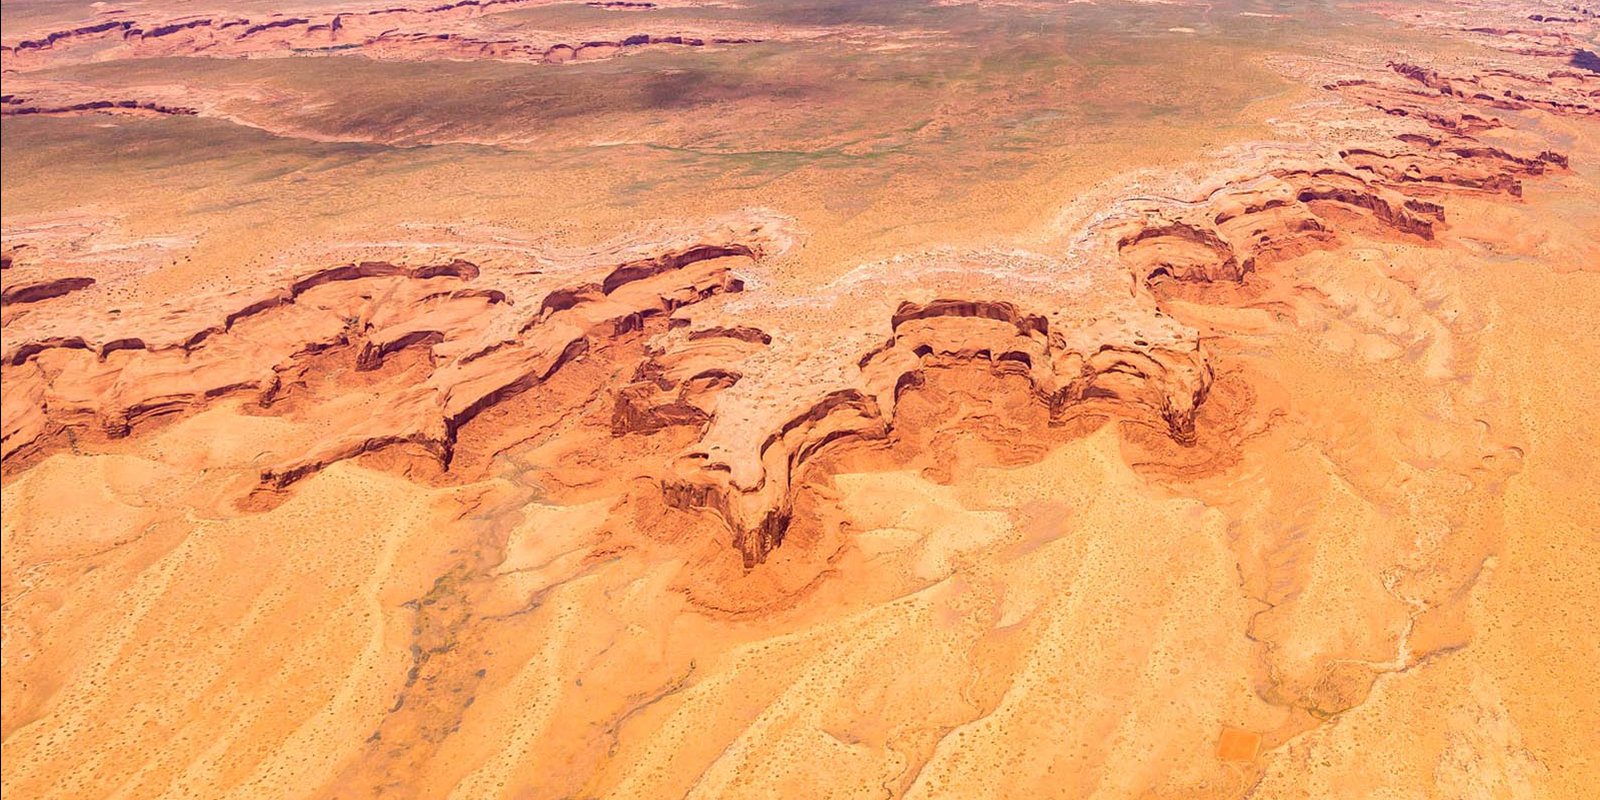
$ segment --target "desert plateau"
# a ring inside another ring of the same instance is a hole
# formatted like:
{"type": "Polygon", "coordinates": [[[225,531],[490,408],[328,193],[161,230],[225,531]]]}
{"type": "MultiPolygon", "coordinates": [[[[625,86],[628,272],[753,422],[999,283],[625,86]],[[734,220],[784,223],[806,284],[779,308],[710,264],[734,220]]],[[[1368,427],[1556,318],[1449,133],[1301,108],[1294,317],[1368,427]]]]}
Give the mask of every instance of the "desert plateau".
{"type": "Polygon", "coordinates": [[[0,787],[5,798],[1282,798],[1583,800],[1600,790],[1600,4],[1584,0],[6,0],[0,6],[0,290],[0,787]]]}

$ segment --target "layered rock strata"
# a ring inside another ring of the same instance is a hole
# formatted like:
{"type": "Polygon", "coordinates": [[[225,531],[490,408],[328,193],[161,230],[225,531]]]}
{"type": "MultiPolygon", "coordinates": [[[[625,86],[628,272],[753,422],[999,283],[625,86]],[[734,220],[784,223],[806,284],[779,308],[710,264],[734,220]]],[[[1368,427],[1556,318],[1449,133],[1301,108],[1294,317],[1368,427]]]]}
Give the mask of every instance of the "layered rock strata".
{"type": "Polygon", "coordinates": [[[459,429],[484,411],[545,381],[593,346],[657,329],[629,382],[596,390],[614,393],[613,430],[618,435],[691,428],[695,442],[654,475],[669,506],[712,513],[728,526],[747,566],[763,561],[786,535],[801,477],[821,450],[840,440],[881,441],[892,437],[900,395],[936,369],[964,364],[1023,378],[1052,421],[1061,421],[1087,408],[1151,425],[1180,447],[1197,442],[1196,413],[1209,397],[1215,372],[1197,331],[1161,310],[1167,285],[1245,284],[1272,264],[1369,235],[1427,244],[1446,223],[1449,197],[1462,194],[1518,198],[1525,180],[1568,168],[1567,157],[1548,148],[1523,152],[1476,138],[1503,123],[1482,109],[1587,115],[1592,78],[1558,76],[1533,89],[1490,96],[1458,86],[1488,87],[1511,73],[1468,81],[1393,62],[1384,71],[1329,82],[1329,91],[1398,121],[1391,138],[1354,142],[1332,153],[1270,157],[1190,198],[1134,198],[1114,205],[1062,256],[1020,251],[932,252],[867,265],[809,295],[742,291],[783,237],[764,221],[656,241],[614,258],[595,256],[557,266],[406,257],[286,271],[278,281],[160,306],[83,314],[83,303],[51,310],[68,293],[92,303],[94,276],[8,277],[3,454],[13,464],[75,430],[123,437],[151,418],[186,412],[215,398],[242,393],[269,408],[330,353],[345,352],[356,373],[372,373],[338,398],[320,399],[296,411],[329,433],[262,464],[262,487],[276,492],[330,463],[393,446],[407,446],[450,468],[459,429]],[[408,365],[386,370],[403,353],[408,365]]]}
{"type": "Polygon", "coordinates": [[[1213,374],[1195,331],[1166,317],[1141,298],[1128,297],[1111,264],[1059,262],[1025,252],[924,256],[908,263],[869,265],[814,296],[780,304],[759,298],[728,298],[678,312],[671,330],[652,339],[649,356],[618,396],[614,425],[619,433],[687,424],[700,427],[699,441],[679,457],[662,482],[669,505],[713,511],[731,527],[748,566],[760,561],[781,542],[791,518],[797,479],[816,453],[836,440],[885,440],[893,433],[897,403],[904,390],[921,385],[931,368],[969,366],[1025,378],[1038,402],[1058,421],[1091,406],[1154,425],[1177,443],[1194,442],[1196,409],[1206,400],[1213,374]],[[802,307],[809,318],[803,329],[792,318],[802,307]],[[1019,302],[1018,281],[1032,281],[1019,302]]]}
{"type": "Polygon", "coordinates": [[[78,27],[34,34],[0,45],[0,64],[6,71],[23,72],[91,60],[185,56],[229,58],[358,53],[371,58],[400,60],[479,59],[551,64],[602,59],[657,46],[699,47],[756,42],[764,38],[760,31],[733,26],[723,30],[682,29],[653,32],[610,28],[591,30],[576,38],[570,33],[536,30],[496,19],[503,12],[544,4],[539,0],[465,0],[433,6],[360,7],[255,17],[220,15],[146,19],[123,16],[78,27]]]}

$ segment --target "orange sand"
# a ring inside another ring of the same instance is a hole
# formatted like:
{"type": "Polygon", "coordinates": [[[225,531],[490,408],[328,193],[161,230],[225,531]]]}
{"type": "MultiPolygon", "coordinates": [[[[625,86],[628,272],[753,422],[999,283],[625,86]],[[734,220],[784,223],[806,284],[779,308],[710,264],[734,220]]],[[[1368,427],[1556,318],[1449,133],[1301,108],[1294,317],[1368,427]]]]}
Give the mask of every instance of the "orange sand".
{"type": "Polygon", "coordinates": [[[1256,4],[940,3],[598,6],[539,2],[408,8],[348,4],[292,13],[251,2],[227,7],[7,8],[0,508],[4,793],[6,797],[1586,797],[1597,780],[1600,506],[1593,489],[1600,247],[1600,78],[1573,59],[1600,27],[1592,13],[1535,3],[1375,3],[1282,16],[1256,4]]]}

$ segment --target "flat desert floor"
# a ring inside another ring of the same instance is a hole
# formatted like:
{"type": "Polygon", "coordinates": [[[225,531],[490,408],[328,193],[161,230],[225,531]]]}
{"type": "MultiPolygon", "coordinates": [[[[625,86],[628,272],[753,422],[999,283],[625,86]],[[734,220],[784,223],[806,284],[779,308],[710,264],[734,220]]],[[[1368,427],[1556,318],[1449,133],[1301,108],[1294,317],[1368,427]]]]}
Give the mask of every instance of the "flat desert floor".
{"type": "Polygon", "coordinates": [[[1600,7],[1583,0],[193,0],[5,0],[3,32],[0,601],[4,797],[798,798],[1588,798],[1600,784],[1600,336],[1600,7]]]}

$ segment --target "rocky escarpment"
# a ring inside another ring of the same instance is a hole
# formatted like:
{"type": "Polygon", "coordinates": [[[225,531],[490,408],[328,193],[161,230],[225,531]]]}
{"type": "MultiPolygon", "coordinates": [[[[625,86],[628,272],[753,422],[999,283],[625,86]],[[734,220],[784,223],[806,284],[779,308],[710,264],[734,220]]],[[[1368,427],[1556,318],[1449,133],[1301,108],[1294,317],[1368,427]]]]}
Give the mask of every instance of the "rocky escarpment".
{"type": "MultiPolygon", "coordinates": [[[[1196,331],[1160,310],[1169,285],[1242,285],[1273,264],[1370,234],[1428,244],[1445,224],[1449,198],[1465,193],[1517,199],[1524,180],[1567,168],[1566,156],[1547,150],[1520,152],[1472,136],[1499,123],[1460,111],[1471,97],[1418,93],[1409,74],[1394,74],[1337,81],[1329,89],[1403,122],[1391,138],[1353,143],[1325,156],[1272,157],[1191,199],[1140,198],[1114,205],[1067,257],[1016,251],[916,254],[865,266],[809,295],[744,293],[745,275],[777,238],[762,227],[657,241],[643,251],[550,271],[512,262],[372,260],[287,274],[276,284],[193,299],[183,308],[135,309],[101,317],[41,311],[8,318],[4,365],[8,386],[4,429],[6,458],[47,449],[67,430],[123,437],[151,418],[186,413],[219,397],[244,394],[270,409],[306,386],[328,354],[345,353],[354,374],[324,398],[293,405],[296,416],[324,433],[273,454],[260,470],[263,489],[277,492],[332,462],[402,445],[450,468],[461,429],[485,411],[545,382],[593,347],[655,330],[629,382],[613,386],[612,430],[622,436],[673,430],[692,431],[693,443],[651,471],[670,507],[708,512],[727,525],[748,566],[760,562],[783,540],[808,472],[832,443],[890,440],[901,395],[952,368],[1020,378],[1052,422],[1090,412],[1145,425],[1179,447],[1196,443],[1198,411],[1212,393],[1213,367],[1196,331]]],[[[54,289],[18,289],[22,296],[49,296],[54,289]]]]}
{"type": "Polygon", "coordinates": [[[580,38],[496,21],[495,15],[531,4],[535,0],[463,0],[435,6],[364,8],[254,17],[226,15],[169,19],[119,19],[47,33],[0,46],[0,62],[9,71],[26,71],[80,61],[173,56],[237,57],[347,53],[358,52],[369,57],[404,60],[431,59],[486,59],[553,64],[599,59],[656,46],[700,47],[760,41],[761,35],[753,31],[674,30],[655,33],[605,29],[580,38]]]}
{"type": "Polygon", "coordinates": [[[1074,264],[1027,254],[926,255],[904,264],[876,264],[802,302],[808,311],[796,315],[795,298],[744,294],[744,274],[782,237],[759,226],[658,242],[633,257],[537,268],[516,259],[496,263],[365,261],[285,274],[281,281],[158,305],[93,313],[93,286],[71,307],[42,302],[30,315],[8,318],[4,353],[4,456],[11,467],[65,439],[128,436],[155,418],[191,413],[220,397],[241,397],[323,433],[285,444],[262,459],[261,488],[274,493],[333,462],[400,445],[450,469],[460,431],[481,413],[543,383],[593,348],[662,327],[626,385],[595,387],[615,394],[614,433],[628,435],[689,425],[694,443],[672,460],[643,469],[653,473],[669,506],[710,511],[727,524],[748,566],[761,561],[781,541],[791,516],[798,477],[825,447],[840,440],[883,440],[893,429],[898,398],[934,369],[962,365],[1023,377],[1054,420],[1088,409],[1145,422],[1180,444],[1194,441],[1196,408],[1206,400],[1212,374],[1194,332],[1155,312],[1146,298],[1128,297],[1112,262],[1074,264]],[[1054,278],[1019,294],[1015,282],[1054,274],[1054,278]]]}
{"type": "Polygon", "coordinates": [[[470,58],[549,64],[560,64],[609,58],[634,50],[654,46],[676,46],[696,48],[717,45],[749,44],[761,41],[757,38],[736,36],[708,37],[671,35],[634,34],[612,40],[600,39],[580,42],[530,43],[511,38],[489,39],[450,33],[386,33],[345,49],[358,49],[368,57],[397,59],[470,58]]]}
{"type": "Polygon", "coordinates": [[[455,429],[478,412],[543,380],[586,347],[588,336],[612,337],[638,328],[644,319],[740,286],[729,268],[757,253],[750,244],[699,243],[601,270],[565,275],[510,276],[490,286],[476,265],[460,260],[414,267],[384,262],[360,262],[295,275],[279,288],[264,287],[201,299],[203,311],[156,309],[152,314],[84,320],[34,314],[8,327],[3,367],[9,391],[4,407],[4,453],[8,459],[66,429],[84,429],[122,437],[149,418],[186,412],[214,398],[243,393],[267,405],[318,354],[338,348],[352,348],[357,370],[374,371],[400,350],[426,347],[427,378],[418,384],[413,376],[375,384],[358,418],[342,418],[338,409],[322,409],[335,433],[266,469],[262,480],[280,487],[328,463],[398,442],[417,444],[448,464],[455,429]]]}
{"type": "Polygon", "coordinates": [[[1441,216],[1437,208],[1415,204],[1398,193],[1372,184],[1353,172],[1336,169],[1278,171],[1247,181],[1231,184],[1211,195],[1202,206],[1179,206],[1155,203],[1140,209],[1138,217],[1117,225],[1125,230],[1118,239],[1118,251],[1133,271],[1146,282],[1166,278],[1182,281],[1240,281],[1267,261],[1292,257],[1337,243],[1336,227],[1328,221],[1328,206],[1357,210],[1396,231],[1422,239],[1432,239],[1434,224],[1441,216]]]}
{"type": "MultiPolygon", "coordinates": [[[[1508,418],[1491,416],[1477,373],[1487,314],[1482,306],[1464,300],[1462,262],[1485,241],[1538,263],[1585,260],[1520,248],[1507,220],[1525,220],[1524,192],[1532,182],[1556,178],[1565,192],[1575,182],[1562,131],[1582,130],[1593,114],[1595,82],[1552,63],[1566,57],[1558,53],[1534,58],[1504,58],[1487,65],[1339,64],[1321,61],[1299,73],[1322,84],[1329,94],[1311,101],[1326,120],[1300,127],[1316,145],[1254,143],[1230,153],[1222,174],[1164,197],[1131,198],[1097,222],[1136,284],[1160,297],[1159,308],[1202,330],[1224,387],[1230,369],[1253,362],[1267,339],[1308,347],[1316,357],[1300,362],[1284,348],[1262,364],[1251,385],[1266,397],[1276,382],[1310,385],[1334,397],[1301,396],[1288,415],[1321,405],[1310,425],[1288,419],[1278,431],[1302,441],[1333,442],[1312,448],[1387,515],[1425,506],[1437,521],[1438,538],[1397,536],[1384,545],[1390,552],[1360,565],[1397,563],[1372,584],[1369,609],[1392,603],[1392,633],[1365,646],[1368,655],[1330,654],[1349,644],[1285,635],[1288,619],[1326,619],[1331,597],[1318,591],[1314,563],[1342,525],[1309,526],[1296,508],[1325,500],[1303,487],[1310,472],[1265,478],[1241,506],[1273,493],[1291,500],[1237,527],[1240,583],[1263,605],[1248,627],[1263,668],[1257,695],[1299,717],[1272,738],[1272,748],[1294,748],[1294,737],[1367,702],[1380,676],[1407,671],[1471,639],[1462,609],[1485,564],[1491,564],[1499,520],[1474,509],[1496,503],[1499,483],[1521,467],[1522,447],[1479,436],[1508,418]],[[1345,425],[1351,399],[1340,394],[1345,375],[1321,376],[1329,362],[1391,366],[1454,412],[1419,411],[1434,432],[1414,440],[1380,424],[1354,444],[1343,430],[1324,440],[1318,427],[1345,425]]],[[[1240,502],[1231,475],[1210,498],[1240,502]]],[[[1274,450],[1267,473],[1293,458],[1274,450]]],[[[1366,609],[1343,619],[1371,619],[1366,609]]]]}
{"type": "Polygon", "coordinates": [[[796,498],[817,455],[836,442],[881,443],[895,436],[901,395],[953,370],[1021,378],[1048,421],[1056,424],[1089,412],[1136,422],[1183,446],[1196,440],[1195,413],[1209,394],[1213,372],[1195,332],[1156,311],[1148,295],[1130,296],[1114,262],[1097,253],[1079,261],[1025,252],[930,253],[862,266],[852,273],[802,297],[725,296],[678,311],[668,330],[651,339],[647,358],[617,395],[612,427],[619,433],[652,432],[681,425],[696,430],[696,442],[681,453],[660,478],[668,505],[712,513],[730,528],[748,566],[761,561],[783,540],[793,515],[796,498]]]}
{"type": "MultiPolygon", "coordinates": [[[[1491,129],[1499,122],[1460,113],[1453,95],[1423,95],[1392,78],[1339,81],[1328,88],[1392,116],[1410,117],[1389,138],[1362,141],[1323,155],[1268,150],[1249,159],[1263,168],[1240,171],[1193,198],[1130,198],[1101,216],[1066,266],[1017,254],[992,254],[957,263],[877,265],[813,297],[793,299],[828,336],[797,334],[791,308],[740,302],[697,306],[674,315],[675,328],[652,342],[652,355],[620,395],[613,426],[629,433],[689,425],[703,430],[699,444],[682,457],[664,484],[670,504],[713,511],[730,525],[749,564],[761,560],[781,540],[792,513],[795,485],[819,449],[840,439],[879,440],[892,436],[899,393],[918,385],[930,365],[979,364],[997,373],[1021,375],[1054,419],[1092,401],[1108,400],[1123,419],[1160,420],[1169,439],[1182,445],[1195,441],[1194,414],[1210,393],[1212,368],[1195,332],[1158,312],[1172,285],[1240,285],[1277,263],[1375,236],[1429,247],[1446,225],[1447,207],[1456,196],[1521,198],[1524,181],[1568,169],[1568,157],[1547,148],[1523,152],[1481,141],[1463,131],[1491,129]],[[1110,262],[1133,274],[1133,292],[1107,278],[1110,262]],[[1388,102],[1398,95],[1424,114],[1390,115],[1388,102]],[[1075,292],[1053,282],[1085,281],[1075,292]]],[[[1414,321],[1389,323],[1389,342],[1379,324],[1368,347],[1375,353],[1425,350],[1430,372],[1448,357],[1448,333],[1420,308],[1406,307],[1414,321]]],[[[1327,319],[1349,311],[1318,306],[1353,301],[1288,290],[1277,309],[1327,319]]],[[[1551,104],[1540,111],[1581,114],[1581,109],[1551,104]]]]}
{"type": "Polygon", "coordinates": [[[0,115],[9,116],[40,115],[69,115],[95,113],[170,116],[192,116],[198,114],[198,110],[192,108],[134,99],[96,99],[62,103],[43,101],[13,94],[0,95],[0,115]]]}
{"type": "Polygon", "coordinates": [[[1461,64],[1423,66],[1404,60],[1390,61],[1389,68],[1429,93],[1479,107],[1516,111],[1536,108],[1557,113],[1592,115],[1600,113],[1600,85],[1592,47],[1600,33],[1600,14],[1583,4],[1553,4],[1539,0],[1465,0],[1453,4],[1405,9],[1381,6],[1373,10],[1404,24],[1472,42],[1516,58],[1502,59],[1477,59],[1461,64]]]}
{"type": "Polygon", "coordinates": [[[1458,84],[1429,69],[1391,62],[1389,69],[1406,80],[1348,79],[1328,83],[1325,88],[1362,105],[1427,126],[1421,130],[1403,127],[1387,140],[1345,147],[1325,157],[1273,158],[1276,163],[1300,162],[1229,181],[1191,202],[1132,201],[1126,214],[1106,221],[1125,264],[1141,282],[1239,283],[1270,262],[1340,245],[1356,230],[1377,231],[1421,241],[1431,241],[1446,219],[1445,199],[1455,193],[1485,193],[1520,198],[1524,180],[1569,168],[1568,156],[1548,149],[1520,153],[1482,142],[1476,135],[1502,126],[1501,120],[1465,110],[1477,104],[1512,111],[1534,108],[1551,113],[1587,115],[1593,111],[1586,103],[1555,99],[1571,92],[1553,92],[1536,100],[1524,95],[1485,99],[1453,89],[1458,84]],[[1405,81],[1420,82],[1431,91],[1417,91],[1405,81]]]}
{"type": "Polygon", "coordinates": [[[1137,217],[1113,224],[1119,231],[1118,250],[1130,269],[1144,281],[1241,282],[1250,273],[1272,261],[1339,246],[1349,228],[1375,225],[1394,234],[1429,241],[1445,219],[1445,207],[1438,201],[1441,193],[1465,191],[1492,192],[1518,198],[1522,192],[1521,179],[1566,167],[1566,156],[1549,151],[1523,156],[1458,140],[1448,143],[1425,136],[1412,136],[1387,149],[1349,148],[1324,163],[1304,169],[1275,170],[1257,178],[1232,183],[1209,195],[1202,204],[1135,203],[1137,217]]]}
{"type": "MultiPolygon", "coordinates": [[[[84,315],[82,306],[6,317],[4,450],[7,460],[48,449],[66,431],[125,436],[152,418],[188,412],[216,398],[241,394],[270,409],[316,380],[326,355],[344,353],[352,370],[315,402],[287,403],[317,436],[285,446],[260,465],[261,486],[276,492],[333,462],[400,445],[450,468],[462,428],[494,406],[544,383],[595,346],[648,334],[648,351],[624,384],[599,387],[613,396],[612,428],[618,436],[687,431],[694,441],[666,462],[647,467],[669,506],[712,514],[728,526],[747,566],[760,562],[783,540],[807,472],[832,443],[886,441],[895,435],[901,395],[947,369],[973,369],[1021,380],[1053,423],[1089,412],[1147,426],[1180,448],[1200,439],[1196,413],[1213,393],[1214,368],[1196,330],[1163,311],[1167,285],[1245,284],[1274,264],[1368,235],[1431,243],[1446,223],[1449,198],[1466,194],[1518,199],[1523,181],[1567,168],[1567,157],[1550,150],[1523,152],[1475,137],[1504,123],[1484,110],[1588,114],[1567,88],[1522,92],[1515,108],[1484,100],[1433,70],[1398,65],[1327,84],[1363,114],[1368,106],[1395,124],[1389,137],[1347,142],[1333,153],[1270,156],[1190,198],[1143,197],[1114,204],[1066,255],[1013,251],[918,253],[867,265],[810,293],[744,291],[746,276],[779,237],[761,225],[663,239],[623,256],[585,259],[557,268],[469,259],[371,260],[285,273],[277,281],[167,305],[84,315]]],[[[28,289],[21,297],[58,296],[54,289],[28,289]]],[[[252,35],[310,24],[297,19],[252,35]]],[[[86,283],[60,304],[96,291],[86,283]]]]}
{"type": "Polygon", "coordinates": [[[1582,47],[1591,47],[1600,33],[1600,14],[1592,6],[1579,3],[1553,3],[1548,0],[1464,0],[1451,4],[1410,8],[1398,6],[1375,6],[1373,10],[1404,24],[1443,34],[1452,38],[1465,39],[1511,55],[1567,60],[1582,52],[1582,47]]]}
{"type": "Polygon", "coordinates": [[[84,276],[70,276],[46,280],[8,285],[0,293],[0,306],[40,302],[62,296],[68,293],[89,287],[95,284],[95,278],[84,276]]]}
{"type": "MultiPolygon", "coordinates": [[[[1530,641],[1515,629],[1585,588],[1567,553],[1588,534],[1568,467],[1590,463],[1582,424],[1592,396],[1570,367],[1600,356],[1583,327],[1599,304],[1592,124],[1444,95],[1363,56],[1345,63],[1317,61],[1311,88],[1271,103],[1279,141],[1236,143],[1176,169],[1131,170],[1079,191],[1057,215],[1039,214],[1039,193],[1079,183],[1052,172],[1054,144],[1036,169],[979,176],[949,195],[938,181],[970,163],[919,163],[916,150],[873,155],[684,154],[626,145],[571,148],[575,181],[528,181],[497,148],[312,147],[313,162],[268,153],[226,159],[221,193],[173,194],[173,182],[123,164],[84,164],[103,185],[9,191],[4,246],[4,382],[7,593],[6,795],[174,793],[362,794],[415,785],[419,794],[624,796],[885,791],[888,795],[1101,794],[1300,796],[1334,784],[1357,796],[1434,782],[1447,797],[1512,783],[1538,795],[1543,766],[1583,760],[1528,704],[1584,658],[1535,659],[1575,640],[1564,628],[1530,641]],[[735,214],[725,229],[634,221],[666,204],[794,203],[805,219],[841,221],[791,258],[771,216],[735,214]],[[847,163],[890,178],[887,192],[840,197],[822,177],[847,163]],[[970,195],[982,200],[917,212],[916,198],[970,195]],[[631,182],[640,158],[686,168],[631,182]],[[144,747],[172,719],[186,720],[170,747],[144,747]],[[84,193],[71,217],[50,211],[62,191],[84,193]],[[1406,739],[1374,762],[1363,742],[1406,739]],[[616,223],[630,226],[622,243],[591,238],[616,223]],[[1310,776],[1292,786],[1259,777],[1272,770],[1310,776]]],[[[7,122],[7,135],[89,131],[101,143],[194,124],[7,122]]],[[[718,101],[719,132],[739,131],[770,102],[718,101]]],[[[170,143],[137,164],[176,163],[182,187],[207,177],[170,143]]],[[[595,80],[572,70],[528,69],[553,82],[595,80]]],[[[1189,146],[1216,132],[1170,120],[1189,146]]]]}
{"type": "Polygon", "coordinates": [[[1469,104],[1509,111],[1537,109],[1564,114],[1591,115],[1600,114],[1596,99],[1600,97],[1600,78],[1568,69],[1549,70],[1540,76],[1503,68],[1496,68],[1468,74],[1447,74],[1437,70],[1402,62],[1392,62],[1388,65],[1396,73],[1441,95],[1455,98],[1469,104]]]}
{"type": "MultiPolygon", "coordinates": [[[[1051,328],[1049,318],[1024,312],[1010,302],[938,299],[924,304],[905,302],[890,319],[890,342],[861,358],[858,387],[831,390],[782,423],[753,448],[712,438],[682,458],[679,475],[664,486],[670,505],[715,510],[733,529],[747,566],[759,562],[781,542],[791,518],[794,482],[816,450],[843,438],[887,438],[893,428],[896,402],[903,391],[921,384],[928,367],[974,363],[998,372],[1023,375],[1055,420],[1091,399],[1111,403],[1125,414],[1145,414],[1162,422],[1175,442],[1193,442],[1195,412],[1210,388],[1211,369],[1195,339],[1175,339],[1160,346],[1130,342],[1106,342],[1094,350],[1051,328]]],[[[667,405],[700,409],[710,392],[739,380],[723,368],[708,368],[681,382],[655,381],[647,386],[667,394],[667,405]]],[[[680,365],[694,353],[679,350],[663,357],[680,365]]],[[[632,420],[640,414],[637,404],[618,416],[632,420]]]]}

